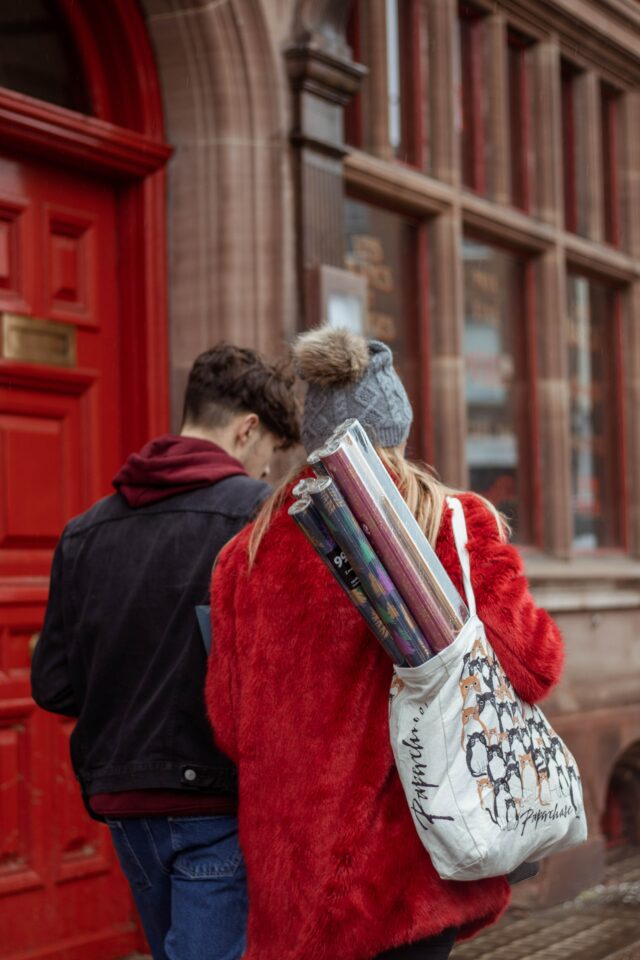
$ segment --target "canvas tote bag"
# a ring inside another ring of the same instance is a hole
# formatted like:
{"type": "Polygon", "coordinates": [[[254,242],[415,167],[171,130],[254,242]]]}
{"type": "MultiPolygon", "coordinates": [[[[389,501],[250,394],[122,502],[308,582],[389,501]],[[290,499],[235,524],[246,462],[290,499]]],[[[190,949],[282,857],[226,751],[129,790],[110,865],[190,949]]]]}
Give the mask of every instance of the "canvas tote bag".
{"type": "Polygon", "coordinates": [[[396,667],[390,694],[390,736],[396,764],[418,833],[439,875],[444,879],[469,880],[507,874],[526,861],[540,859],[586,840],[587,830],[580,777],[574,758],[538,708],[519,699],[486,637],[484,626],[478,617],[471,581],[466,525],[461,501],[450,496],[447,501],[453,512],[453,530],[462,568],[467,603],[471,616],[453,643],[419,667],[396,667]]]}

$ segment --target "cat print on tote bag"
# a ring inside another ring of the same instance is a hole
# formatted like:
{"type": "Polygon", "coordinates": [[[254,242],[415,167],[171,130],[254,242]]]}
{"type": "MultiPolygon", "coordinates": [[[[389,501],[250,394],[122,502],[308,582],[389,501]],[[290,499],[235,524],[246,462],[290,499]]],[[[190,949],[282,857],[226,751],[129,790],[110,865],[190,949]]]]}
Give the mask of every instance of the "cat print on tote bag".
{"type": "Polygon", "coordinates": [[[570,753],[537,707],[524,703],[517,695],[506,677],[498,660],[485,646],[481,637],[477,637],[470,652],[465,654],[459,683],[460,707],[461,749],[465,752],[467,768],[476,781],[479,804],[493,822],[505,830],[515,830],[520,822],[524,827],[530,818],[544,814],[546,808],[556,816],[566,816],[571,808],[575,816],[579,813],[580,778],[570,753]]]}

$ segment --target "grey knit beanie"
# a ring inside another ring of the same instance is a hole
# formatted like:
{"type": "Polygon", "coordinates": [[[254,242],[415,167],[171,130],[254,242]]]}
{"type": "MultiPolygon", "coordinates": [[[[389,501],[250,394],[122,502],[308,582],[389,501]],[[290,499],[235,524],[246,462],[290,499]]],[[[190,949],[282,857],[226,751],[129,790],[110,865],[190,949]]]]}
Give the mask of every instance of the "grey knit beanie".
{"type": "Polygon", "coordinates": [[[298,337],[293,349],[294,363],[298,374],[308,385],[305,401],[301,434],[305,450],[309,453],[321,446],[341,423],[350,418],[358,418],[374,444],[383,447],[395,447],[407,440],[413,418],[412,409],[403,385],[394,369],[392,353],[388,346],[378,340],[369,340],[345,330],[326,326],[305,333],[298,337]]]}

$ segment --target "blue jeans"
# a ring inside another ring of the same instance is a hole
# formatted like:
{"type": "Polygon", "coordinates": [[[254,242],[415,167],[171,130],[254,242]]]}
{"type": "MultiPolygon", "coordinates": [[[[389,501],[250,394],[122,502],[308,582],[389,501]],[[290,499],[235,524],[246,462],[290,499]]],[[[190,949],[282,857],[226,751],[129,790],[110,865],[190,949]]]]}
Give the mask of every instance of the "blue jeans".
{"type": "Polygon", "coordinates": [[[108,820],[114,845],[123,871],[129,883],[154,960],[239,960],[246,946],[247,901],[245,867],[238,841],[237,819],[230,816],[203,816],[108,820]]]}

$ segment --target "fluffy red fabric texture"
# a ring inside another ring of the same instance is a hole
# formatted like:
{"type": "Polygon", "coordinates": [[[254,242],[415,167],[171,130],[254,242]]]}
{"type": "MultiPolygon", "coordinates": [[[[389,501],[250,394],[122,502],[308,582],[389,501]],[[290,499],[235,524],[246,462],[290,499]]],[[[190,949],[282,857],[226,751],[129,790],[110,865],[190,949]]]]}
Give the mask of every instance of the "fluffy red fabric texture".
{"type": "MultiPolygon", "coordinates": [[[[207,679],[207,705],[218,743],[238,763],[240,790],[240,838],[247,864],[250,911],[246,960],[367,960],[385,949],[426,938],[450,926],[459,926],[464,937],[497,920],[509,902],[509,884],[502,878],[464,883],[440,880],[417,836],[395,767],[389,742],[387,707],[392,665],[284,509],[276,514],[249,575],[247,555],[248,528],[225,548],[215,568],[212,596],[214,648],[207,679]]],[[[520,695],[532,701],[541,698],[559,677],[563,657],[561,636],[546,612],[537,609],[528,591],[518,551],[500,541],[494,516],[476,496],[463,495],[478,613],[484,620],[491,640],[520,695]]],[[[436,551],[461,592],[462,578],[447,509],[436,551]]]]}

